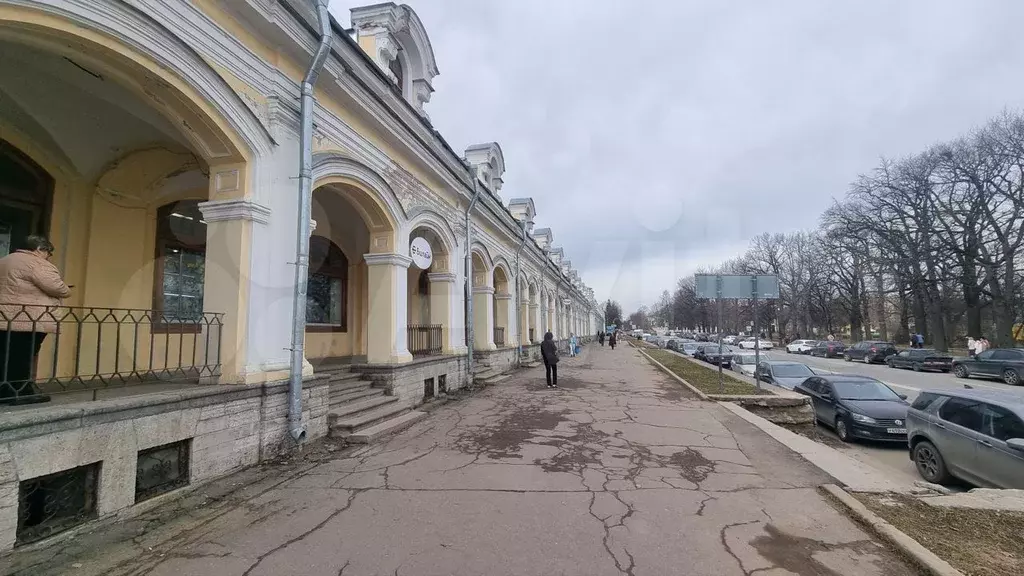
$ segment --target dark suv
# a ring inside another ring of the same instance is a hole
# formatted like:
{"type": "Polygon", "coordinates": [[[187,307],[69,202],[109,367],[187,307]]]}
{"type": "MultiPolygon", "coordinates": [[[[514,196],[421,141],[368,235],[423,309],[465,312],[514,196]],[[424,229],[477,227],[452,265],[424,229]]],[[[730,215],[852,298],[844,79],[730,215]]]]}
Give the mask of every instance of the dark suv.
{"type": "Polygon", "coordinates": [[[952,362],[953,373],[959,378],[980,377],[1001,379],[1007,384],[1016,386],[1024,382],[1024,349],[1016,348],[994,349],[986,350],[972,358],[958,358],[952,362]]]}
{"type": "Polygon", "coordinates": [[[861,341],[846,349],[843,355],[844,360],[848,361],[857,360],[867,363],[884,363],[888,357],[897,354],[898,351],[893,343],[881,341],[861,341]]]}

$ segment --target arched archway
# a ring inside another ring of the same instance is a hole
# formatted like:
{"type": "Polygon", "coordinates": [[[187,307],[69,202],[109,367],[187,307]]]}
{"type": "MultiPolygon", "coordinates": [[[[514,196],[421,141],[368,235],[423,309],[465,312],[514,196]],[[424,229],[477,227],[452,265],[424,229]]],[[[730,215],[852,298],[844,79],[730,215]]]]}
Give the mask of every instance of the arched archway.
{"type": "MultiPolygon", "coordinates": [[[[314,154],[312,216],[315,223],[314,235],[328,239],[344,255],[348,270],[344,293],[335,290],[323,296],[344,300],[330,303],[331,307],[345,307],[346,326],[307,323],[306,351],[311,363],[349,359],[374,363],[398,363],[411,359],[407,346],[407,300],[401,297],[395,303],[395,296],[408,291],[410,260],[397,241],[403,216],[391,191],[378,175],[362,165],[338,155],[314,154]]],[[[419,278],[413,278],[413,290],[418,288],[419,278]]]]}
{"type": "Polygon", "coordinates": [[[525,300],[526,304],[526,320],[525,324],[527,328],[526,339],[527,343],[536,343],[540,341],[542,337],[541,331],[540,312],[540,299],[541,295],[536,279],[531,279],[527,288],[527,296],[525,300]]]}
{"type": "MultiPolygon", "coordinates": [[[[219,375],[221,381],[239,381],[248,361],[248,341],[250,260],[238,257],[250,235],[252,219],[223,208],[253,196],[255,164],[275,145],[268,131],[236,93],[203,58],[147,13],[123,2],[105,2],[101,11],[89,3],[35,3],[5,7],[0,18],[0,134],[38,162],[52,167],[51,201],[34,204],[33,229],[49,235],[58,250],[55,262],[74,291],[65,302],[70,308],[130,308],[140,345],[116,341],[116,325],[83,337],[83,344],[59,346],[54,338],[44,345],[38,370],[55,378],[96,378],[98,374],[191,377],[219,375]],[[197,234],[217,238],[217,242],[204,242],[191,271],[195,314],[167,313],[184,293],[176,284],[175,259],[159,249],[166,219],[186,216],[170,206],[184,199],[197,201],[188,206],[197,234]],[[184,182],[183,172],[133,154],[153,147],[180,152],[195,168],[196,181],[184,182]],[[132,189],[108,187],[107,173],[133,164],[137,179],[132,189]],[[130,194],[140,191],[153,192],[141,201],[130,194]],[[200,200],[214,205],[209,212],[199,206],[200,200]],[[74,357],[90,358],[85,365],[74,357]]],[[[122,325],[125,320],[106,315],[103,322],[122,325]]]]}
{"type": "Polygon", "coordinates": [[[514,336],[511,331],[514,319],[512,315],[513,311],[512,305],[513,295],[511,291],[512,278],[506,263],[503,259],[497,262],[492,272],[492,283],[494,288],[493,305],[494,331],[493,340],[496,347],[501,348],[514,343],[514,336]]]}
{"type": "Polygon", "coordinates": [[[494,340],[494,313],[493,306],[495,289],[493,285],[493,263],[485,247],[478,244],[471,248],[471,268],[473,308],[472,314],[473,346],[480,350],[492,350],[496,348],[494,340]]]}
{"type": "Polygon", "coordinates": [[[456,244],[454,235],[443,219],[431,212],[419,212],[409,223],[408,244],[420,238],[426,241],[431,253],[431,265],[426,269],[420,269],[414,263],[408,270],[408,328],[409,350],[415,356],[429,356],[453,351],[452,330],[455,325],[453,313],[455,306],[451,303],[456,292],[455,275],[452,270],[453,254],[456,244]]]}

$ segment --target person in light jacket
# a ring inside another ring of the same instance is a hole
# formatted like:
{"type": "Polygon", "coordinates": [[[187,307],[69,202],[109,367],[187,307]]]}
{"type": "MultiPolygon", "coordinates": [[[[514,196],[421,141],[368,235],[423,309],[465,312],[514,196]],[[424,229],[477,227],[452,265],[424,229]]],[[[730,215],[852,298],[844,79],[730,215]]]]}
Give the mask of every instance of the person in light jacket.
{"type": "Polygon", "coordinates": [[[545,366],[546,378],[548,388],[557,388],[557,364],[559,360],[556,344],[553,339],[553,334],[549,331],[544,334],[544,340],[541,345],[541,352],[543,361],[545,366]]]}
{"type": "Polygon", "coordinates": [[[569,340],[569,357],[575,357],[576,355],[577,339],[575,335],[571,333],[569,340]]]}
{"type": "Polygon", "coordinates": [[[49,260],[55,251],[52,243],[43,236],[28,236],[24,242],[24,247],[0,259],[0,403],[19,404],[45,402],[51,399],[40,392],[33,382],[35,362],[45,336],[57,331],[58,313],[55,308],[71,293],[57,269],[49,260]]]}

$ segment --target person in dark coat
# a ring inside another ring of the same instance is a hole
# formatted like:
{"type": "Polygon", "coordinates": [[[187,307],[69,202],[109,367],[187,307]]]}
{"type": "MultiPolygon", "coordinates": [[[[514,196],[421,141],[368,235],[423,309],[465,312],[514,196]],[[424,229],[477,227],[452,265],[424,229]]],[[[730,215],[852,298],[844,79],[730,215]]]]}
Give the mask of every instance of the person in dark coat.
{"type": "Polygon", "coordinates": [[[599,342],[602,347],[604,346],[605,339],[605,335],[604,331],[602,331],[598,333],[598,338],[599,342]]]}
{"type": "Polygon", "coordinates": [[[547,386],[550,388],[557,388],[557,364],[559,360],[556,344],[553,339],[553,334],[549,331],[545,333],[544,340],[541,345],[541,353],[545,367],[547,386]]]}
{"type": "Polygon", "coordinates": [[[617,332],[612,332],[609,337],[609,343],[612,350],[614,350],[616,344],[617,338],[617,332]]]}

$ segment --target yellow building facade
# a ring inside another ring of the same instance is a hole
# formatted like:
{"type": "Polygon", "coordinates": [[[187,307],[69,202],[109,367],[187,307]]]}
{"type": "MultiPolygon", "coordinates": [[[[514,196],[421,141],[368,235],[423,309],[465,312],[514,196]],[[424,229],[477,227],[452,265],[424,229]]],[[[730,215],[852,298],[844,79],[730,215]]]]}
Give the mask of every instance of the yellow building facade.
{"type": "MultiPolygon", "coordinates": [[[[17,477],[0,475],[0,494],[7,487],[104,463],[91,481],[101,489],[96,514],[102,516],[136,504],[125,483],[143,473],[142,451],[188,442],[186,481],[196,482],[255,462],[288,446],[282,395],[288,377],[299,206],[299,86],[320,41],[314,4],[304,0],[0,1],[0,256],[14,250],[27,234],[45,234],[57,248],[53,259],[73,294],[42,318],[58,325],[40,349],[33,381],[52,402],[0,411],[1,456],[19,464],[17,477]],[[42,425],[65,417],[75,409],[78,455],[57,454],[60,442],[42,425]],[[123,440],[93,447],[90,419],[105,401],[127,411],[101,424],[103,437],[123,440]],[[254,421],[215,429],[229,419],[224,406],[245,406],[254,421]],[[157,418],[145,434],[138,421],[157,418]]],[[[594,335],[602,324],[593,295],[552,240],[551,229],[534,229],[535,205],[527,196],[503,201],[504,156],[493,141],[455,152],[432,127],[426,111],[438,69],[424,26],[410,7],[388,3],[351,10],[351,28],[332,22],[331,50],[314,92],[313,184],[303,417],[311,437],[354,432],[399,417],[430,396],[493,377],[535,357],[543,333],[594,335]],[[430,253],[429,266],[418,267],[409,248],[416,241],[430,253]]],[[[11,547],[24,537],[0,517],[0,547],[11,547]]]]}

